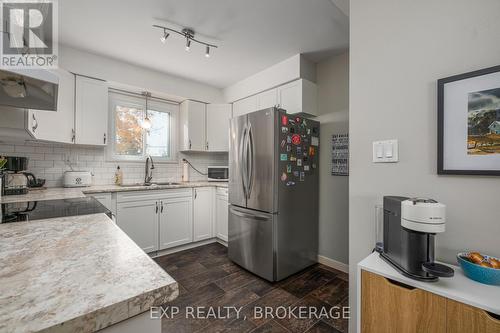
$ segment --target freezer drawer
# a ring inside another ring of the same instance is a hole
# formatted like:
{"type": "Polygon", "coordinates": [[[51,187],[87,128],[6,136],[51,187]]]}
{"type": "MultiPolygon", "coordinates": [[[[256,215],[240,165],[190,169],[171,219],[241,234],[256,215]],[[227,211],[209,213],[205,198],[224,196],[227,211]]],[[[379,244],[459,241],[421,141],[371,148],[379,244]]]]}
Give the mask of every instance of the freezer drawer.
{"type": "Polygon", "coordinates": [[[228,252],[229,258],[239,265],[259,276],[271,281],[275,281],[274,266],[274,242],[273,237],[274,233],[275,215],[250,210],[230,205],[229,208],[229,229],[228,252]]]}

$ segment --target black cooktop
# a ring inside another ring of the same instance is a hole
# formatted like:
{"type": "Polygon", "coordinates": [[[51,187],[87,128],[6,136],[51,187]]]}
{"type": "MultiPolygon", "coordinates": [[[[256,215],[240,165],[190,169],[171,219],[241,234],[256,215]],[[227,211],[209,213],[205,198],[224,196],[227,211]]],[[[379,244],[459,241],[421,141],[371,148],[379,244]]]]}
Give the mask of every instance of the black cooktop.
{"type": "Polygon", "coordinates": [[[83,198],[77,198],[56,200],[36,201],[9,203],[1,204],[1,218],[0,223],[19,222],[61,217],[83,215],[105,213],[111,218],[111,212],[97,200],[91,197],[87,197],[83,198]]]}

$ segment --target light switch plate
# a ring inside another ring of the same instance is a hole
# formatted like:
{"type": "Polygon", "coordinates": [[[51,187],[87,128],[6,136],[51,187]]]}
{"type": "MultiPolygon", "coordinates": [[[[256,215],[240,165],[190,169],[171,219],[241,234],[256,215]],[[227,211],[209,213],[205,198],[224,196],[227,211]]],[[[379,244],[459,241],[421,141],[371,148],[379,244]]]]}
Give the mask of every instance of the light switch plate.
{"type": "Polygon", "coordinates": [[[393,140],[375,141],[373,143],[373,163],[393,163],[398,162],[399,158],[398,149],[398,140],[394,139],[393,140]]]}

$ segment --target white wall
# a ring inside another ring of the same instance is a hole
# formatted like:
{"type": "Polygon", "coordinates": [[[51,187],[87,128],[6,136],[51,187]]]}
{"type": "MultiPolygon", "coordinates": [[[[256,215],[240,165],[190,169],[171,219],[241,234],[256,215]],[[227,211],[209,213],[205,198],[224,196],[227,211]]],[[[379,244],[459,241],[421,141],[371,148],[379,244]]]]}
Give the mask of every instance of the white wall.
{"type": "Polygon", "coordinates": [[[435,198],[447,205],[447,231],[437,237],[437,259],[454,263],[456,253],[465,249],[473,249],[500,256],[500,204],[500,177],[440,176],[436,175],[437,136],[436,79],[499,64],[500,0],[443,0],[439,1],[387,0],[372,1],[350,0],[350,136],[351,160],[349,192],[349,243],[351,320],[349,332],[355,332],[356,264],[371,252],[374,245],[374,205],[382,201],[382,195],[425,196],[435,198]],[[400,145],[400,162],[395,164],[372,164],[372,140],[398,138],[400,145]]]}
{"type": "Polygon", "coordinates": [[[181,101],[185,99],[192,99],[210,103],[219,103],[223,102],[222,90],[218,88],[194,81],[176,76],[133,65],[114,59],[90,53],[65,46],[60,46],[59,51],[59,66],[67,70],[80,74],[103,79],[111,82],[119,83],[120,86],[142,89],[157,93],[162,96],[169,97],[175,100],[181,101]]]}
{"type": "Polygon", "coordinates": [[[318,107],[320,126],[320,189],[319,234],[319,254],[344,264],[348,264],[348,176],[331,176],[332,142],[332,134],[348,134],[349,82],[349,56],[347,52],[320,62],[316,65],[316,74],[318,89],[318,107]]]}
{"type": "Polygon", "coordinates": [[[315,65],[300,54],[297,54],[287,59],[248,77],[228,87],[224,88],[224,97],[226,102],[233,102],[238,100],[261,92],[300,78],[304,78],[315,83],[315,65]]]}

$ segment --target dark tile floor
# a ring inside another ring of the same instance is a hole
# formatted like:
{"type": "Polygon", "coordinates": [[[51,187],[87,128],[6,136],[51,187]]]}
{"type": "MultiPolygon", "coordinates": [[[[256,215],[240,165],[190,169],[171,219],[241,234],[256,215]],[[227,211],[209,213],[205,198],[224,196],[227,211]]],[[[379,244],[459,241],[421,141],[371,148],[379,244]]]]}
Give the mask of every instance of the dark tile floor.
{"type": "Polygon", "coordinates": [[[313,266],[277,283],[270,283],[248,272],[231,262],[227,256],[227,249],[218,243],[215,243],[156,258],[156,262],[179,282],[180,294],[178,298],[165,306],[176,306],[181,310],[174,318],[162,319],[162,333],[201,332],[205,333],[214,332],[291,333],[308,332],[347,332],[348,320],[341,317],[342,308],[348,306],[348,275],[320,264],[313,266]],[[254,317],[254,308],[267,306],[276,309],[281,306],[288,307],[308,307],[308,309],[316,309],[318,314],[328,312],[340,316],[339,320],[321,315],[319,319],[309,319],[293,318],[279,319],[282,315],[277,311],[274,318],[264,318],[254,317]],[[186,318],[186,307],[235,307],[241,309],[238,318],[235,310],[221,313],[225,318],[194,319],[186,318]]]}

